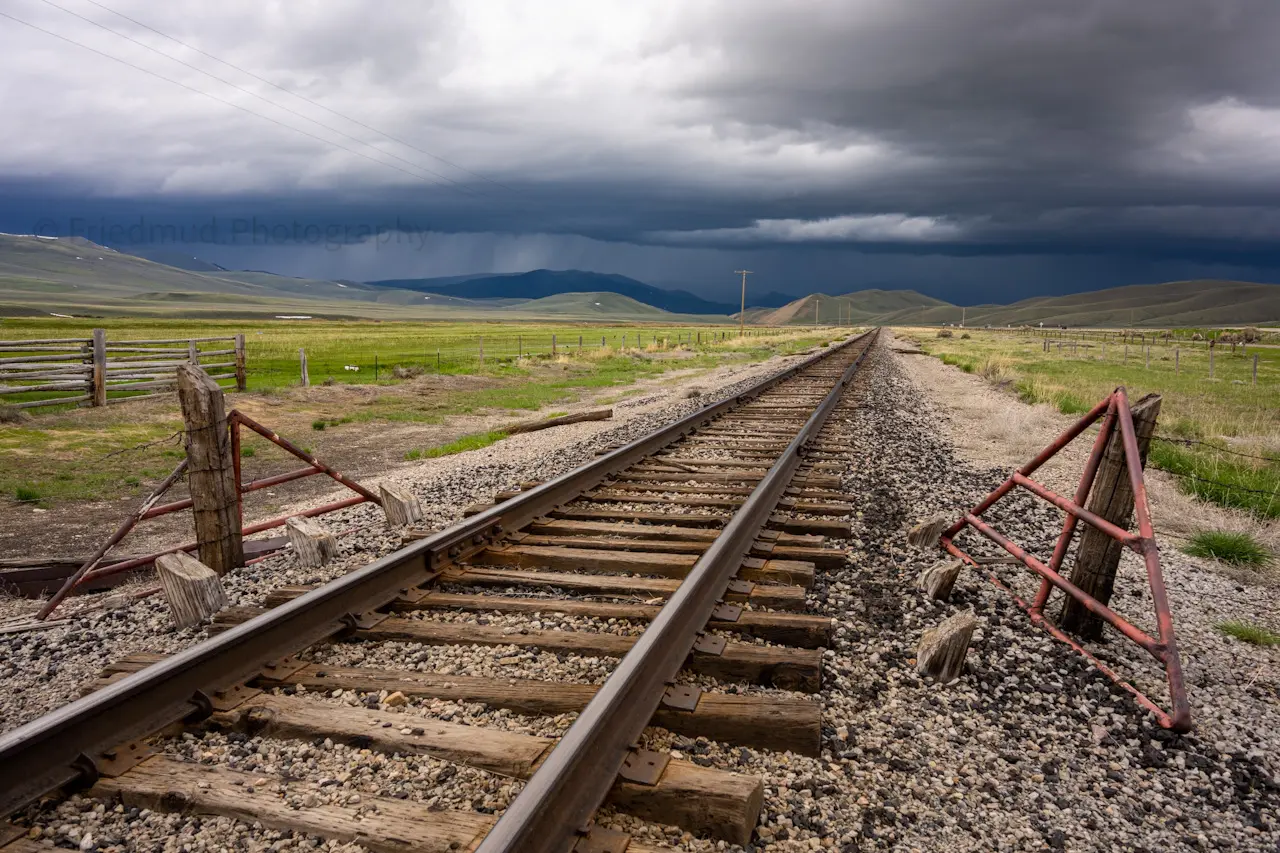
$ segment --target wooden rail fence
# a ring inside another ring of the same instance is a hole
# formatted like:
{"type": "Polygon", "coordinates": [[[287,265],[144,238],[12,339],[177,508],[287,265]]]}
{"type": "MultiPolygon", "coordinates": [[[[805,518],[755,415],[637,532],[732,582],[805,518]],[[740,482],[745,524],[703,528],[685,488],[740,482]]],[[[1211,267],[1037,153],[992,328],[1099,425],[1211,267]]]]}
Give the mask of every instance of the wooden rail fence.
{"type": "Polygon", "coordinates": [[[225,388],[243,391],[246,387],[245,335],[180,339],[108,341],[105,329],[94,329],[90,338],[68,338],[0,341],[0,404],[22,409],[67,404],[97,406],[170,394],[176,390],[176,368],[183,363],[200,366],[225,388]],[[19,399],[11,403],[4,398],[16,395],[19,399]]]}

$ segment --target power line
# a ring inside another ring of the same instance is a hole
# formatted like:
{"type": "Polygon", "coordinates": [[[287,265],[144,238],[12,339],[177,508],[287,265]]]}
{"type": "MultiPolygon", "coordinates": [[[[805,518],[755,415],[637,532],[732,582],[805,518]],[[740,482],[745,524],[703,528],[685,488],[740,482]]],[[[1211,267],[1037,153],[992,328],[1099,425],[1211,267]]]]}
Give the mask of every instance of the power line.
{"type": "Polygon", "coordinates": [[[373,162],[396,170],[421,181],[422,176],[395,165],[349,148],[333,141],[280,121],[163,75],[92,47],[4,12],[0,10],[0,16],[63,41],[185,89],[300,134],[373,162]]]}
{"type": "Polygon", "coordinates": [[[506,190],[517,193],[520,191],[466,168],[406,141],[329,107],[306,96],[293,91],[255,73],[181,40],[94,0],[85,1],[188,49],[200,54],[325,111],[355,124],[467,174],[506,190]]]}
{"type": "MultiPolygon", "coordinates": [[[[372,144],[311,118],[303,113],[273,101],[251,90],[216,75],[186,61],[170,55],[156,48],[49,0],[42,0],[45,4],[78,18],[109,33],[146,49],[164,58],[182,65],[245,94],[258,99],[271,106],[281,109],[360,145],[374,147],[372,144]]],[[[453,185],[457,191],[469,194],[473,194],[456,181],[395,154],[375,148],[379,153],[393,158],[440,180],[453,185]]]]}

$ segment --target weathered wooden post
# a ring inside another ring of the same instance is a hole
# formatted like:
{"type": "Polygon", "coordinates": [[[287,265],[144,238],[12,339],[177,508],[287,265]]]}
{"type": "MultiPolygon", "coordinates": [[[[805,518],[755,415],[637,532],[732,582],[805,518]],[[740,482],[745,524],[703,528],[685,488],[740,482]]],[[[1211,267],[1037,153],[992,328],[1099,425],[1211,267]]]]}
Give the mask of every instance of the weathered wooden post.
{"type": "Polygon", "coordinates": [[[215,381],[198,367],[182,364],[177,367],[178,395],[185,426],[190,490],[200,562],[220,575],[244,563],[233,458],[223,393],[215,381]]]}
{"type": "Polygon", "coordinates": [[[188,361],[193,365],[199,365],[199,355],[197,342],[193,339],[188,341],[188,361]]]}
{"type": "Polygon", "coordinates": [[[324,566],[338,555],[338,546],[336,538],[313,519],[302,516],[294,516],[287,519],[285,524],[287,536],[301,566],[308,567],[324,566]]]}
{"type": "MultiPolygon", "coordinates": [[[[1108,442],[1091,491],[1088,510],[1123,529],[1129,525],[1134,507],[1134,496],[1126,465],[1121,430],[1117,422],[1108,442]]],[[[1116,572],[1123,548],[1120,542],[1086,524],[1082,530],[1070,579],[1072,583],[1105,605],[1109,603],[1113,590],[1116,572]]],[[[1159,394],[1145,396],[1132,406],[1132,417],[1140,455],[1140,467],[1144,469],[1151,440],[1155,431],[1162,400],[1159,394]]],[[[1058,621],[1059,627],[1088,639],[1098,639],[1104,623],[1073,598],[1067,597],[1058,621]]]]}
{"type": "Polygon", "coordinates": [[[180,551],[155,558],[155,565],[162,590],[176,626],[181,629],[195,625],[227,606],[228,602],[218,574],[187,553],[180,551]]]}
{"type": "Polygon", "coordinates": [[[389,527],[399,527],[422,520],[422,512],[420,503],[415,495],[404,489],[383,484],[380,488],[382,506],[389,527]]]}
{"type": "Polygon", "coordinates": [[[1257,382],[1258,364],[1259,357],[1256,352],[1253,357],[1252,366],[1252,384],[1256,386],[1257,382]]]}
{"type": "Polygon", "coordinates": [[[1214,378],[1215,343],[1215,340],[1210,340],[1209,345],[1209,378],[1214,378]]]}
{"type": "Polygon", "coordinates": [[[483,336],[479,336],[478,341],[479,361],[482,366],[485,360],[483,338],[483,336]]]}
{"type": "Polygon", "coordinates": [[[962,674],[971,638],[977,623],[976,616],[972,611],[953,614],[934,629],[926,630],[923,634],[917,650],[917,673],[929,676],[942,683],[953,681],[962,674]]]}
{"type": "Polygon", "coordinates": [[[106,405],[106,329],[94,329],[92,333],[92,376],[91,405],[96,407],[106,405]]]}
{"type": "Polygon", "coordinates": [[[557,351],[557,335],[553,333],[552,338],[552,356],[556,355],[557,351]]]}
{"type": "Polygon", "coordinates": [[[309,387],[310,383],[308,369],[307,360],[304,348],[300,348],[299,351],[300,364],[301,382],[302,387],[309,387]]]}
{"type": "Polygon", "coordinates": [[[245,351],[245,335],[241,333],[234,336],[234,343],[235,355],[234,353],[236,390],[241,391],[247,390],[246,358],[245,351]]]}

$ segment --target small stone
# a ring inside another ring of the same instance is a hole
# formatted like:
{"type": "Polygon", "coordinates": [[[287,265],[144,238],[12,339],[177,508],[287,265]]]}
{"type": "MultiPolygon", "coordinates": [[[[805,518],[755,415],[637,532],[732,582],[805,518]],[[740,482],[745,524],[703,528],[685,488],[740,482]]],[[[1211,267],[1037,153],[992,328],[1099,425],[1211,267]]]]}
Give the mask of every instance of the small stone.
{"type": "Polygon", "coordinates": [[[406,705],[408,701],[406,696],[400,691],[395,691],[387,696],[383,703],[384,704],[390,707],[398,707],[406,705]]]}

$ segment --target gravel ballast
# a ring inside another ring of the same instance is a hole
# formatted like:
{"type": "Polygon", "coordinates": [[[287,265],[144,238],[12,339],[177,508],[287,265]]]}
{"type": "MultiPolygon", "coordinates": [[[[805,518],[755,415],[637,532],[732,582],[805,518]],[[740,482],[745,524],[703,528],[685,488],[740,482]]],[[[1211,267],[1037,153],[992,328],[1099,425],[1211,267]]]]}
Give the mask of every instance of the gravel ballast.
{"type": "MultiPolygon", "coordinates": [[[[1162,554],[1196,725],[1190,736],[1169,734],[1077,654],[1034,627],[1006,593],[967,569],[947,604],[928,601],[915,588],[915,577],[939,555],[906,547],[908,527],[934,513],[956,514],[977,503],[1008,471],[966,463],[938,429],[939,408],[905,375],[897,358],[882,346],[868,357],[850,393],[859,406],[839,411],[829,426],[848,447],[842,487],[856,506],[844,569],[821,571],[809,598],[811,612],[833,617],[835,642],[824,654],[822,755],[816,758],[761,751],[650,729],[643,741],[697,764],[763,776],[766,800],[752,851],[862,850],[1276,851],[1280,845],[1280,715],[1276,679],[1277,651],[1244,645],[1212,629],[1221,618],[1274,616],[1269,591],[1238,584],[1169,549],[1162,554]],[[968,609],[980,620],[963,677],[944,686],[916,675],[913,657],[922,631],[968,609]]],[[[167,752],[257,773],[331,779],[332,797],[402,796],[427,807],[500,811],[522,787],[517,781],[431,759],[379,756],[349,747],[210,733],[183,735],[167,752]]],[[[203,630],[171,631],[161,602],[145,601],[46,632],[32,646],[7,638],[22,656],[2,658],[5,713],[24,719],[64,699],[104,663],[129,651],[177,649],[203,636],[203,630]],[[70,684],[22,671],[30,665],[69,673],[70,684]]],[[[675,392],[622,425],[568,442],[561,432],[525,446],[521,436],[477,453],[444,459],[398,481],[422,496],[429,526],[457,519],[462,507],[524,480],[546,478],[590,459],[596,449],[640,434],[709,400],[679,401],[675,392]]],[[[361,849],[217,819],[140,812],[77,798],[52,808],[37,824],[48,838],[83,849],[250,850],[361,849]]],[[[318,646],[310,656],[326,663],[600,683],[615,663],[505,647],[428,647],[388,642],[318,646]]],[[[285,555],[228,577],[232,603],[257,603],[276,585],[323,581],[393,549],[399,542],[358,507],[330,529],[368,525],[340,538],[343,559],[323,570],[300,569],[285,555]]],[[[388,709],[383,695],[345,692],[309,696],[315,701],[546,736],[562,733],[574,716],[535,718],[468,704],[418,698],[388,709]]],[[[986,515],[998,528],[1034,552],[1047,556],[1061,524],[1059,512],[1026,496],[1013,496],[986,515]]],[[[1159,666],[1135,646],[1113,635],[1093,650],[1159,701],[1166,702],[1159,666]]],[[[483,616],[503,628],[590,630],[632,635],[636,625],[548,614],[483,616]]],[[[1150,600],[1140,562],[1125,558],[1113,605],[1150,631],[1150,600]]],[[[741,849],[604,811],[600,821],[687,850],[741,849]]],[[[1026,598],[1036,585],[1020,567],[997,569],[1026,598]]],[[[767,688],[720,685],[684,673],[681,677],[714,689],[797,697],[767,688]]],[[[748,380],[744,374],[705,397],[731,394],[748,380]]],[[[443,621],[468,621],[469,615],[433,614],[443,621]]]]}

